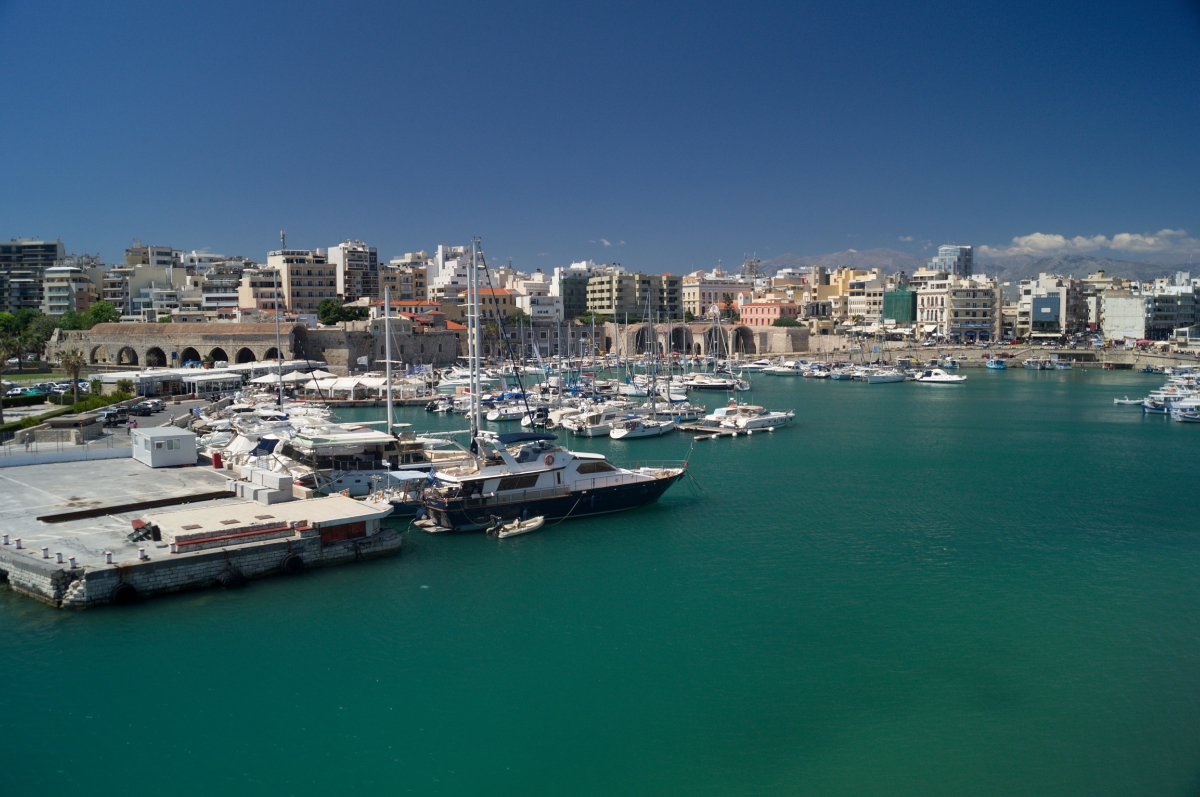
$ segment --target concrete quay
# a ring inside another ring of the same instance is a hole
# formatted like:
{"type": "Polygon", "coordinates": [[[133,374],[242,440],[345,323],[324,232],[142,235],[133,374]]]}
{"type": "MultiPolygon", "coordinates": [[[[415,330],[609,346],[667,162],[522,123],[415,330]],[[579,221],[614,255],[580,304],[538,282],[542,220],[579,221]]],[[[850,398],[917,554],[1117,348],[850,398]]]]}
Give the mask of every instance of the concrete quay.
{"type": "Polygon", "coordinates": [[[15,591],[57,608],[78,608],[131,601],[179,591],[217,586],[236,587],[251,579],[300,573],[307,569],[397,554],[401,544],[399,533],[379,524],[391,509],[338,496],[268,505],[237,499],[228,492],[227,472],[195,467],[151,470],[130,458],[99,463],[79,462],[11,468],[0,474],[0,558],[0,579],[15,591]],[[146,540],[130,541],[136,520],[144,525],[146,540]]]}

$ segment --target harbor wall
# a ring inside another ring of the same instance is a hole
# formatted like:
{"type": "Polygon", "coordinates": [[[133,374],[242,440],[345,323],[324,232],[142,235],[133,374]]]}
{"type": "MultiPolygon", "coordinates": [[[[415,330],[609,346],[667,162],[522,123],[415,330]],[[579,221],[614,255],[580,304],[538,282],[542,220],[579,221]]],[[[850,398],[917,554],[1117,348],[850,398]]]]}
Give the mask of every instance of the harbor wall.
{"type": "Polygon", "coordinates": [[[282,574],[283,560],[290,555],[300,556],[304,568],[329,566],[398,554],[401,547],[400,533],[384,527],[374,535],[336,542],[322,541],[319,529],[304,530],[291,537],[187,553],[170,554],[165,544],[148,543],[148,560],[72,568],[41,557],[40,551],[29,549],[16,550],[12,545],[0,548],[0,575],[13,590],[55,607],[80,608],[110,603],[119,584],[127,584],[136,590],[136,597],[149,597],[188,590],[222,586],[223,577],[233,584],[242,579],[250,580],[282,574]]]}

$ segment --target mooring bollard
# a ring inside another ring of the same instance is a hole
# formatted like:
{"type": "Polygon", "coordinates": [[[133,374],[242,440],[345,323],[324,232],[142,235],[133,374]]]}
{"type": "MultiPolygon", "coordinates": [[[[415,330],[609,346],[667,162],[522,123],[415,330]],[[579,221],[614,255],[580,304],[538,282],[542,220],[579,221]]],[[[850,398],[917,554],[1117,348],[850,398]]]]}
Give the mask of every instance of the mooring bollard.
{"type": "Polygon", "coordinates": [[[60,564],[63,563],[63,554],[60,552],[56,552],[56,563],[60,564]]]}
{"type": "Polygon", "coordinates": [[[76,569],[76,562],[75,557],[69,557],[69,569],[76,569]]]}
{"type": "Polygon", "coordinates": [[[170,553],[175,555],[178,551],[177,550],[177,544],[173,542],[171,543],[170,544],[170,553]]]}
{"type": "Polygon", "coordinates": [[[47,559],[49,558],[48,547],[42,547],[41,549],[42,557],[43,559],[47,559]]]}
{"type": "Polygon", "coordinates": [[[138,551],[138,560],[146,560],[145,549],[139,546],[138,551]]]}
{"type": "Polygon", "coordinates": [[[107,550],[104,554],[105,558],[105,564],[112,564],[112,559],[113,555],[112,552],[107,552],[107,550]]]}
{"type": "Polygon", "coordinates": [[[15,538],[15,548],[19,550],[22,549],[21,538],[15,538]]]}
{"type": "Polygon", "coordinates": [[[9,535],[7,534],[3,534],[2,537],[2,544],[5,546],[9,545],[9,535]]]}

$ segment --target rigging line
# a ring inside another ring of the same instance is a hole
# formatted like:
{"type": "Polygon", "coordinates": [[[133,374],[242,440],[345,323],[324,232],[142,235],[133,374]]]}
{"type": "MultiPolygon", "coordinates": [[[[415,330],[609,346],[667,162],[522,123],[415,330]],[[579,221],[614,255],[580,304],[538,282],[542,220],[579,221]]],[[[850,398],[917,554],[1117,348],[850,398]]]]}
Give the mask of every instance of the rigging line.
{"type": "MultiPolygon", "coordinates": [[[[521,399],[526,409],[526,413],[532,416],[532,411],[528,405],[527,392],[522,380],[522,376],[509,342],[503,315],[497,313],[503,346],[513,364],[515,377],[521,392],[521,399]]],[[[485,256],[480,252],[479,258],[483,264],[489,291],[493,291],[492,297],[494,301],[495,296],[490,275],[490,271],[485,256]]],[[[532,428],[532,417],[531,416],[531,428],[532,428]]]]}

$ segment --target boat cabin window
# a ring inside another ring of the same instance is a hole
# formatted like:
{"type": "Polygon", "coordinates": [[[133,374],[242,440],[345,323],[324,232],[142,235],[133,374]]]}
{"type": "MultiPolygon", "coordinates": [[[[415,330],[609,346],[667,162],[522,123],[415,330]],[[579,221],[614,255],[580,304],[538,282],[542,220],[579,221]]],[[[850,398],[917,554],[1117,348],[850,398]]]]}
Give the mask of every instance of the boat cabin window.
{"type": "Polygon", "coordinates": [[[579,464],[577,468],[577,473],[582,474],[587,474],[616,471],[616,469],[608,463],[603,461],[594,461],[579,464]]]}
{"type": "Polygon", "coordinates": [[[538,474],[532,474],[502,478],[497,489],[501,491],[532,488],[536,485],[538,478],[538,474]]]}

